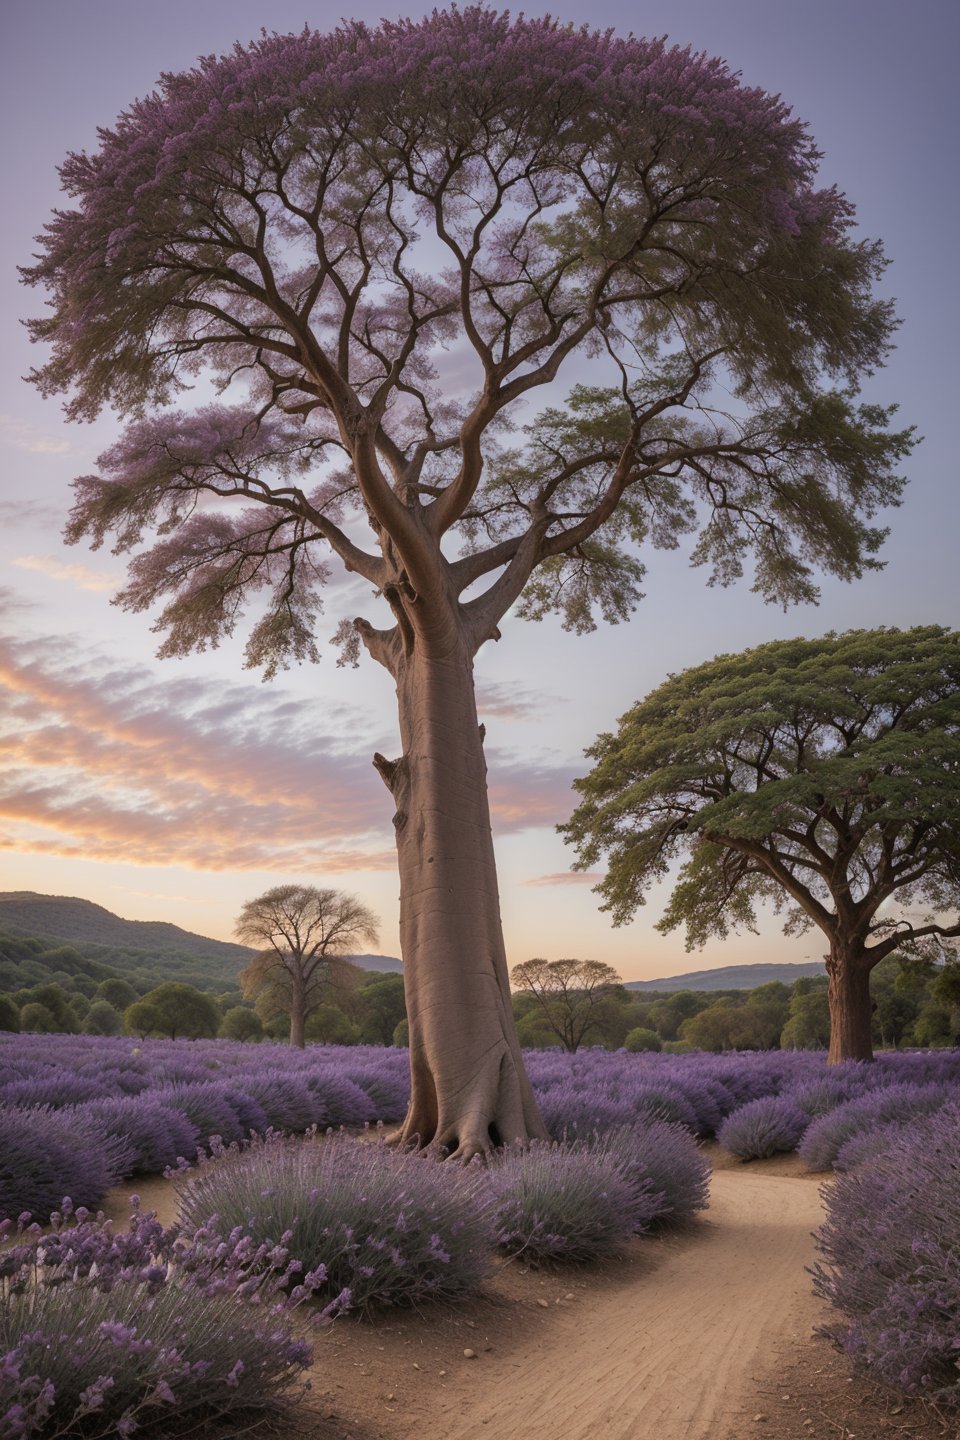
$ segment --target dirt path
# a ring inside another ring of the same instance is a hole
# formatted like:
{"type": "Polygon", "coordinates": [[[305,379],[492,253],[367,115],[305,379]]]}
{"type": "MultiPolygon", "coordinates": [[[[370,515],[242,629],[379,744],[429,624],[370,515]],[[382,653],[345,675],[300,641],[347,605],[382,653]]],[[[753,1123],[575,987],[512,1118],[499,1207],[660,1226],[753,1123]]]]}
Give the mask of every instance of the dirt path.
{"type": "Polygon", "coordinates": [[[789,1353],[807,1340],[819,1314],[804,1267],[813,1259],[812,1231],[822,1217],[818,1183],[790,1163],[715,1170],[710,1211],[684,1234],[637,1241],[623,1264],[599,1274],[587,1271],[545,1276],[532,1272],[507,1273],[496,1283],[494,1302],[463,1311],[363,1326],[338,1324],[318,1345],[314,1391],[337,1435],[374,1440],[615,1440],[737,1440],[764,1427],[753,1418],[765,1408],[759,1388],[775,1353],[789,1353]],[[476,1350],[476,1358],[464,1358],[464,1347],[476,1350]]]}
{"type": "Polygon", "coordinates": [[[809,1333],[814,1307],[803,1268],[813,1255],[810,1233],[820,1218],[819,1190],[807,1180],[719,1170],[714,1174],[709,1215],[682,1244],[661,1250],[650,1270],[624,1291],[585,1298],[572,1308],[555,1310],[549,1336],[529,1339],[500,1363],[486,1362],[484,1376],[471,1374],[470,1393],[458,1395],[432,1429],[418,1426],[419,1436],[466,1440],[520,1433],[527,1440],[663,1440],[715,1440],[741,1433],[746,1407],[755,1406],[753,1378],[777,1340],[809,1333]]]}
{"type": "MultiPolygon", "coordinates": [[[[710,1210],[684,1233],[636,1241],[624,1263],[599,1271],[540,1274],[508,1266],[492,1288],[492,1298],[473,1305],[371,1322],[343,1321],[317,1337],[311,1410],[326,1422],[320,1430],[362,1440],[568,1440],[736,1440],[763,1427],[753,1417],[763,1409],[758,1384],[774,1356],[807,1339],[818,1313],[804,1268],[813,1258],[811,1233],[821,1218],[819,1185],[791,1159],[713,1170],[710,1210]]],[[[165,1223],[174,1219],[174,1197],[169,1182],[151,1178],[140,1183],[143,1208],[156,1208],[165,1223]]],[[[120,1221],[128,1206],[116,1192],[108,1209],[120,1221]]]]}

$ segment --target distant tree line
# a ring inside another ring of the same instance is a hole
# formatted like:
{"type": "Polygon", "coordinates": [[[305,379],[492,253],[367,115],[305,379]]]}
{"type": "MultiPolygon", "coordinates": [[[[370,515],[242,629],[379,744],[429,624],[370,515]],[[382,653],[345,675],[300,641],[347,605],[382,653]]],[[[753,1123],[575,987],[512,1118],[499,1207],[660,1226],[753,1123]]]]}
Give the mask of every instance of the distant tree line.
{"type": "MultiPolygon", "coordinates": [[[[627,989],[613,968],[592,962],[534,960],[513,968],[514,1012],[524,1048],[562,1047],[573,1051],[583,1045],[657,1051],[761,1049],[826,1049],[831,1039],[827,976],[799,978],[790,985],[776,981],[745,991],[634,992],[627,989]]],[[[873,1043],[879,1048],[960,1046],[960,966],[938,967],[926,962],[906,961],[894,955],[881,962],[871,974],[873,1043]]]]}
{"type": "MultiPolygon", "coordinates": [[[[89,996],[74,986],[51,981],[0,995],[0,1031],[108,1035],[126,1034],[138,1038],[223,1038],[246,1041],[289,1039],[290,1013],[277,1008],[269,994],[249,1002],[239,989],[215,995],[184,983],[166,981],[140,994],[128,981],[112,978],[100,983],[89,996]]],[[[338,966],[338,985],[330,984],[325,1000],[316,1006],[305,1024],[307,1043],[368,1044],[406,1044],[402,975],[363,971],[353,966],[338,966]]]]}
{"type": "MultiPolygon", "coordinates": [[[[535,960],[514,968],[513,1011],[524,1048],[600,1046],[610,1049],[665,1051],[791,1048],[825,1049],[830,1041],[826,977],[801,977],[790,985],[775,981],[748,991],[628,991],[613,968],[592,962],[535,960]],[[580,986],[576,967],[585,967],[580,986]]],[[[126,980],[110,977],[87,994],[69,983],[49,982],[0,995],[0,1030],[11,1031],[178,1038],[224,1038],[246,1042],[289,1040],[290,1012],[275,988],[263,988],[253,1001],[237,989],[217,995],[180,982],[164,982],[141,994],[126,980]]],[[[960,967],[940,967],[890,956],[874,969],[871,979],[873,1043],[879,1048],[960,1046],[960,967]]],[[[363,971],[341,960],[332,970],[305,1023],[305,1043],[403,1045],[408,1041],[402,975],[363,971]]]]}

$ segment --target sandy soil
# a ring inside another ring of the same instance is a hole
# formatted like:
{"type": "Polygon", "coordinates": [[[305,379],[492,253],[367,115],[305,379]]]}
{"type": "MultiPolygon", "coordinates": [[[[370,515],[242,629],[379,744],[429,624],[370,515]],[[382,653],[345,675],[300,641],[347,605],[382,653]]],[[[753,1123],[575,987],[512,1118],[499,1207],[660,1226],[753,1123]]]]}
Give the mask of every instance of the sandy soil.
{"type": "MultiPolygon", "coordinates": [[[[287,1433],[288,1440],[520,1440],[783,1440],[908,1440],[929,1440],[959,1433],[922,1405],[908,1403],[850,1376],[848,1363],[812,1332],[824,1317],[804,1269],[813,1261],[812,1232],[821,1219],[820,1176],[809,1176],[794,1155],[742,1166],[710,1146],[714,1169],[710,1210],[683,1232],[636,1240],[621,1259],[602,1267],[550,1273],[502,1264],[482,1297],[462,1306],[442,1306],[366,1321],[345,1318],[318,1335],[309,1393],[287,1433]]],[[[172,1221],[175,1207],[170,1183],[151,1179],[138,1186],[143,1206],[172,1221]]],[[[120,1193],[112,1196],[109,1212],[120,1221],[128,1208],[120,1193]]]]}

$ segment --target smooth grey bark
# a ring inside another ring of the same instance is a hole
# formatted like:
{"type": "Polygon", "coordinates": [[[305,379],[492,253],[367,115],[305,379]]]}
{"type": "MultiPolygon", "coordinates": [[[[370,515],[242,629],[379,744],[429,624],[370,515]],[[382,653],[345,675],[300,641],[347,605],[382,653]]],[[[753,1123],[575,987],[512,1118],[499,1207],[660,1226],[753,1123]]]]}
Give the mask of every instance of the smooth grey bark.
{"type": "Polygon", "coordinates": [[[408,1018],[412,1091],[409,1110],[398,1137],[402,1142],[433,1146],[464,1159],[502,1143],[546,1137],[524,1068],[512,1012],[488,802],[482,727],[478,726],[471,648],[462,632],[449,645],[416,644],[394,664],[403,754],[394,762],[377,755],[374,762],[392,794],[400,881],[400,931],[408,1018]]]}

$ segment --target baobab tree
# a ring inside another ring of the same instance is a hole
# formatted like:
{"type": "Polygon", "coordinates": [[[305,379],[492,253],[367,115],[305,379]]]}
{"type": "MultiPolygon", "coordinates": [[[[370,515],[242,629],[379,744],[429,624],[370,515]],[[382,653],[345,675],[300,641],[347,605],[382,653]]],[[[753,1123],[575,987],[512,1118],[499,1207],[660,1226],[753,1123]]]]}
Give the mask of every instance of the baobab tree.
{"type": "Polygon", "coordinates": [[[257,951],[240,976],[245,996],[267,994],[277,1013],[286,1012],[290,1017],[290,1045],[305,1047],[305,1024],[310,1015],[328,999],[331,985],[349,983],[350,974],[357,972],[343,957],[356,952],[359,944],[378,941],[377,916],[354,896],[332,889],[285,883],[243,904],[234,932],[238,939],[257,951]]]}
{"type": "Polygon", "coordinates": [[[686,859],[658,929],[686,928],[688,949],[739,926],[754,927],[756,902],[767,900],[786,912],[788,933],[818,927],[828,945],[829,1062],[872,1059],[870,972],[893,953],[936,961],[956,961],[960,916],[960,634],[934,625],[902,631],[892,628],[770,643],[675,674],[622,717],[616,734],[602,734],[588,752],[597,763],[576,786],[584,798],[562,831],[577,847],[581,869],[608,858],[608,871],[597,887],[615,924],[627,922],[676,857],[686,859]]]}
{"type": "Polygon", "coordinates": [[[889,304],[873,297],[883,251],[854,234],[849,201],[815,182],[818,151],[780,99],[741,84],[722,62],[667,45],[473,8],[435,12],[427,19],[267,37],[167,76],[60,171],[72,204],[49,221],[25,281],[48,292],[49,310],[30,330],[52,350],[32,379],[80,421],[109,406],[131,422],[91,475],[80,478],[66,538],[135,552],[119,604],[138,612],[158,605],[163,656],[205,647],[233,631],[245,601],[259,600],[246,660],[266,670],[317,657],[318,592],[332,561],[366,579],[382,601],[383,623],[345,618],[337,633],[352,664],[363,648],[396,682],[401,754],[373,760],[393,798],[413,1085],[402,1136],[466,1157],[502,1140],[543,1135],[513,1026],[472,667],[510,610],[534,620],[556,610],[576,632],[629,616],[640,597],[643,549],[693,539],[692,559],[729,584],[752,554],[758,592],[781,603],[814,598],[816,566],[848,579],[875,565],[882,534],[870,521],[902,491],[895,469],[911,443],[881,407],[856,402],[858,378],[883,361],[894,322],[889,304]],[[197,376],[220,388],[220,401],[182,410],[176,403],[197,376]]]}

